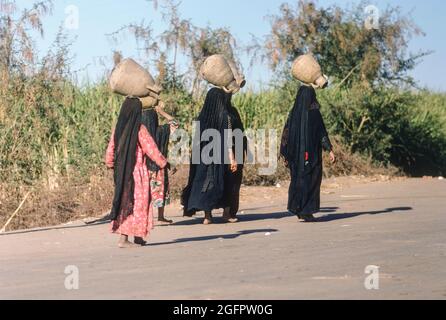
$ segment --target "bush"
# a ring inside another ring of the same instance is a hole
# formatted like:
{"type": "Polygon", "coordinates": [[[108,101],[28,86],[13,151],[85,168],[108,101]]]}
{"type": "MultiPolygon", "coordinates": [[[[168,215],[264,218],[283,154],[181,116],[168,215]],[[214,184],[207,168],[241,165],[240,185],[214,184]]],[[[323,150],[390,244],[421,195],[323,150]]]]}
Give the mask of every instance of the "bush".
{"type": "MultiPolygon", "coordinates": [[[[3,181],[0,185],[0,220],[5,221],[8,213],[15,209],[25,193],[33,187],[35,191],[23,210],[23,220],[15,221],[13,228],[35,225],[35,219],[30,217],[37,215],[39,210],[49,210],[47,220],[61,222],[92,212],[100,211],[99,204],[103,205],[111,201],[111,189],[106,192],[105,186],[111,187],[112,181],[103,164],[104,153],[123,98],[111,93],[105,84],[79,88],[68,82],[52,83],[35,79],[13,83],[0,95],[0,177],[3,181]]],[[[350,174],[365,175],[377,173],[390,174],[392,165],[407,173],[418,176],[444,174],[446,166],[446,99],[445,95],[426,92],[417,93],[387,88],[373,89],[354,87],[350,89],[330,89],[318,92],[322,113],[332,137],[339,160],[336,166],[325,166],[325,176],[350,174]]],[[[233,103],[239,110],[247,128],[258,129],[276,129],[280,135],[298,88],[296,83],[288,82],[284,86],[256,93],[249,91],[234,96],[233,103]]],[[[198,114],[203,102],[203,97],[196,101],[186,91],[178,91],[174,94],[165,93],[169,112],[176,115],[186,129],[190,129],[191,122],[198,114]]],[[[273,176],[259,176],[256,166],[246,166],[244,183],[251,185],[271,185],[288,178],[287,171],[280,162],[278,170],[273,176]]],[[[178,175],[172,178],[173,193],[178,194],[186,180],[187,169],[183,169],[184,180],[178,175]]]]}
{"type": "Polygon", "coordinates": [[[440,175],[446,171],[446,123],[439,113],[444,99],[429,99],[430,94],[425,92],[417,93],[390,88],[366,88],[358,86],[350,89],[324,91],[320,96],[329,131],[341,137],[351,153],[359,152],[381,163],[394,165],[408,174],[417,176],[424,175],[440,175]]]}

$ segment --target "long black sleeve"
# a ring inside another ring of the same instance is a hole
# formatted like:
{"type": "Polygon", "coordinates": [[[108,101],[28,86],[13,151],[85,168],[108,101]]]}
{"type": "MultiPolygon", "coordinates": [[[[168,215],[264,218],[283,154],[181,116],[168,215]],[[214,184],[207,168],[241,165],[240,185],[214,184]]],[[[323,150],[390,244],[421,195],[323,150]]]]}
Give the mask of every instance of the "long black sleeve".
{"type": "Polygon", "coordinates": [[[289,133],[289,118],[283,130],[281,141],[280,152],[281,156],[288,161],[287,156],[289,133]]]}
{"type": "Polygon", "coordinates": [[[328,136],[324,136],[321,141],[323,149],[328,152],[331,152],[333,149],[331,142],[328,136]]]}
{"type": "Polygon", "coordinates": [[[317,110],[318,117],[320,122],[320,132],[321,142],[322,146],[325,151],[330,152],[333,150],[333,147],[331,142],[327,131],[325,125],[324,121],[320,112],[320,110],[317,110]]]}

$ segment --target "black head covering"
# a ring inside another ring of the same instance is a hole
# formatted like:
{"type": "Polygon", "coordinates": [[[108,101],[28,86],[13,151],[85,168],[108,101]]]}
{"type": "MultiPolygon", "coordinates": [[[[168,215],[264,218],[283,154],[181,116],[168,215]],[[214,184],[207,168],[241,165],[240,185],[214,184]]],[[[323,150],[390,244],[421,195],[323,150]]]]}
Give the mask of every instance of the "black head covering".
{"type": "Polygon", "coordinates": [[[125,217],[133,214],[134,196],[134,182],[133,173],[136,163],[136,151],[138,140],[138,136],[141,124],[141,117],[142,105],[139,99],[133,98],[126,98],[121,108],[116,127],[114,137],[115,146],[114,165],[114,172],[115,190],[112,210],[110,216],[111,220],[115,220],[121,215],[125,217]]]}
{"type": "MultiPolygon", "coordinates": [[[[226,134],[223,130],[228,129],[234,130],[238,129],[245,133],[245,129],[243,125],[242,120],[238,111],[232,104],[232,93],[228,93],[220,88],[215,87],[210,89],[206,97],[203,108],[197,120],[200,122],[200,135],[194,137],[194,141],[200,141],[204,131],[208,129],[213,129],[217,130],[222,134],[226,134]],[[229,125],[228,121],[232,122],[229,125]]],[[[244,136],[243,145],[243,152],[247,152],[247,140],[244,136]]],[[[224,145],[221,153],[226,155],[225,151],[227,146],[224,145]]],[[[208,143],[206,142],[201,142],[201,148],[208,143]]],[[[233,140],[233,145],[234,147],[235,140],[233,140]]]]}
{"type": "Polygon", "coordinates": [[[302,173],[305,168],[305,154],[308,150],[308,110],[318,104],[315,89],[308,86],[301,86],[298,91],[294,106],[289,116],[285,130],[288,137],[286,145],[282,147],[281,153],[288,162],[293,162],[298,164],[298,171],[302,173]]]}
{"type": "MultiPolygon", "coordinates": [[[[215,88],[210,89],[207,95],[202,109],[197,119],[200,124],[200,131],[195,134],[193,142],[196,146],[200,145],[200,150],[210,142],[202,141],[201,140],[202,135],[205,130],[212,129],[219,131],[223,139],[224,130],[228,128],[228,120],[231,103],[232,93],[226,93],[223,89],[214,87],[215,88]]],[[[224,149],[222,144],[222,156],[224,149]]]]}
{"type": "Polygon", "coordinates": [[[197,120],[200,122],[200,131],[202,132],[207,129],[212,129],[221,130],[223,126],[227,121],[228,113],[231,103],[232,93],[226,93],[223,89],[217,88],[211,88],[208,93],[205,100],[204,106],[197,120]]]}

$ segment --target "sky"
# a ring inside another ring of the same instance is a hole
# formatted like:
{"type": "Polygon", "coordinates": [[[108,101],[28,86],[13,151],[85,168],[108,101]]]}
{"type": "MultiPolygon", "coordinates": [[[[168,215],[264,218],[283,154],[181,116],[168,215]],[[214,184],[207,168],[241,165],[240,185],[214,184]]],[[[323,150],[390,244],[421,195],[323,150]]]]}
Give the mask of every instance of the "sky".
{"type": "MultiPolygon", "coordinates": [[[[160,9],[156,10],[152,2],[145,0],[55,0],[55,5],[52,15],[44,19],[45,37],[36,41],[39,50],[43,55],[54,40],[60,26],[69,26],[67,32],[74,41],[71,51],[74,55],[73,69],[77,71],[78,79],[83,82],[99,80],[113,64],[111,57],[113,50],[121,51],[125,57],[131,57],[141,62],[148,60],[138,48],[132,36],[120,37],[119,43],[112,42],[107,35],[126,25],[143,21],[150,24],[157,35],[166,29],[162,19],[160,9]],[[70,17],[76,15],[76,10],[78,14],[78,23],[70,23],[70,17]]],[[[441,78],[446,72],[446,43],[444,35],[446,28],[445,14],[446,10],[446,0],[375,0],[369,2],[380,10],[384,10],[388,5],[401,7],[403,12],[411,15],[416,23],[427,35],[415,38],[410,43],[409,49],[413,52],[429,50],[435,51],[429,56],[424,58],[412,73],[419,85],[435,91],[446,91],[446,82],[441,78]]],[[[183,0],[180,7],[181,18],[191,19],[193,24],[202,27],[209,25],[213,27],[228,27],[238,40],[239,45],[248,45],[253,35],[260,38],[269,32],[271,26],[265,16],[277,13],[281,3],[286,2],[292,3],[297,0],[206,0],[183,0]]],[[[258,63],[251,67],[249,65],[250,58],[244,54],[241,59],[248,82],[254,88],[262,87],[270,81],[271,73],[266,65],[258,63]]],[[[345,5],[359,1],[348,1],[318,0],[317,4],[323,6],[332,4],[345,5]]],[[[28,7],[34,0],[17,0],[20,8],[28,7]]],[[[182,67],[186,67],[183,60],[182,67]]]]}

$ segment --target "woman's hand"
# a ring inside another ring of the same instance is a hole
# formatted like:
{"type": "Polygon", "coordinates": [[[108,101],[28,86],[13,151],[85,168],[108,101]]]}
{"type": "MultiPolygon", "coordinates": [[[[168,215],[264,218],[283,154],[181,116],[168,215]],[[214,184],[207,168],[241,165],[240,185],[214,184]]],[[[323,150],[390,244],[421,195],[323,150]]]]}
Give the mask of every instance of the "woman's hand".
{"type": "Polygon", "coordinates": [[[179,125],[176,120],[173,119],[169,121],[170,131],[171,134],[174,134],[179,127],[179,125]]]}
{"type": "Polygon", "coordinates": [[[289,168],[289,164],[287,160],[284,158],[286,157],[280,156],[280,158],[283,162],[286,168],[289,168]]]}
{"type": "Polygon", "coordinates": [[[238,165],[234,156],[232,149],[229,150],[230,165],[230,169],[232,173],[235,173],[238,169],[238,165]]]}
{"type": "Polygon", "coordinates": [[[237,172],[238,168],[238,164],[237,163],[234,159],[232,160],[231,161],[230,169],[232,173],[233,173],[237,172]]]}
{"type": "Polygon", "coordinates": [[[178,128],[177,126],[172,126],[171,124],[170,129],[170,134],[173,135],[176,131],[178,128]]]}
{"type": "Polygon", "coordinates": [[[331,151],[329,155],[330,157],[330,161],[333,165],[336,161],[336,157],[333,151],[331,151]]]}

